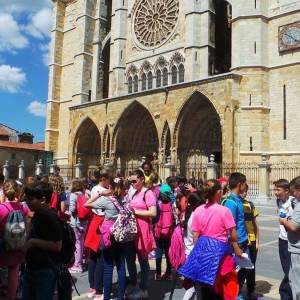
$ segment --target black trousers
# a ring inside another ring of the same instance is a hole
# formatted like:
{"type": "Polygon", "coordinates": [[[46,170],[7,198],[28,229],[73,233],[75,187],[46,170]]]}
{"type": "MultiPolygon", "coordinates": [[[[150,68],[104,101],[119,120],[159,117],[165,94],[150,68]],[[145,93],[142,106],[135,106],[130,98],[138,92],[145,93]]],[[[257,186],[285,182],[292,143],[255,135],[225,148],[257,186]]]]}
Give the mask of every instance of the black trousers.
{"type": "Polygon", "coordinates": [[[279,255],[282,268],[282,269],[284,273],[284,277],[280,285],[279,290],[281,300],[291,300],[293,299],[292,292],[289,282],[289,273],[291,262],[291,256],[289,252],[288,251],[288,241],[279,238],[279,255]]]}
{"type": "Polygon", "coordinates": [[[249,269],[246,275],[247,290],[248,294],[250,294],[254,293],[255,289],[255,276],[256,274],[255,269],[255,265],[257,257],[256,242],[257,241],[252,242],[250,246],[248,246],[249,252],[249,257],[254,266],[254,269],[249,269]]]}

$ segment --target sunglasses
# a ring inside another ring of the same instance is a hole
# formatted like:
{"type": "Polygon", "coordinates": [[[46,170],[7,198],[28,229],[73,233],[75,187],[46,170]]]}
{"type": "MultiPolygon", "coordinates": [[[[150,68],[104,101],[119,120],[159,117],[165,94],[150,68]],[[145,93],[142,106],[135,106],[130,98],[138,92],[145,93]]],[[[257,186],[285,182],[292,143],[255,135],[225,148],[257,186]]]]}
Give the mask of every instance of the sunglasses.
{"type": "Polygon", "coordinates": [[[139,181],[135,180],[131,180],[130,183],[133,184],[137,183],[139,181]]]}

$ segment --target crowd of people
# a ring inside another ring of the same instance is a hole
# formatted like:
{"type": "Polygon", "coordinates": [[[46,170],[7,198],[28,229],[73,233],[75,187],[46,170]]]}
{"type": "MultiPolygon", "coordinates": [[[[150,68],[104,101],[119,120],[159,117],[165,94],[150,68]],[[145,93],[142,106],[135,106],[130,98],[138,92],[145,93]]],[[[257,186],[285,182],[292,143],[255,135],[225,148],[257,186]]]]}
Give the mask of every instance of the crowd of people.
{"type": "MultiPolygon", "coordinates": [[[[68,188],[59,175],[59,169],[49,176],[28,177],[27,182],[0,177],[0,293],[8,300],[19,298],[26,300],[50,300],[57,294],[58,299],[72,299],[72,278],[69,274],[80,274],[87,269],[89,286],[87,298],[97,300],[110,300],[113,288],[113,271],[116,267],[118,281],[116,294],[117,299],[143,299],[149,297],[150,266],[149,259],[154,255],[156,264],[154,281],[170,280],[180,277],[183,286],[186,290],[183,300],[193,299],[195,295],[200,299],[214,300],[257,299],[255,292],[255,266],[259,245],[259,227],[257,221],[258,212],[254,205],[247,197],[248,186],[246,176],[240,173],[233,173],[226,177],[197,182],[181,176],[171,176],[163,183],[147,161],[127,178],[115,176],[106,170],[96,171],[93,178],[88,180],[74,179],[68,188]],[[162,261],[165,256],[166,268],[162,271],[162,261]],[[137,261],[139,265],[140,277],[138,281],[137,261]]],[[[284,275],[279,291],[282,299],[300,299],[300,202],[300,176],[290,182],[282,178],[274,183],[280,222],[279,253],[284,275]]]]}

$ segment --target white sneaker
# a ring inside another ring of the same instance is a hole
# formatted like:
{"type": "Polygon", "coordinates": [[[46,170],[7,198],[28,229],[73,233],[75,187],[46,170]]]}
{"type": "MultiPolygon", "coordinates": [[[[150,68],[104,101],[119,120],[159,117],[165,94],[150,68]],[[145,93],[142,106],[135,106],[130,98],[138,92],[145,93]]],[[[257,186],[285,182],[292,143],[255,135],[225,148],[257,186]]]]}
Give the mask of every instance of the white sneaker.
{"type": "Polygon", "coordinates": [[[101,295],[95,295],[93,299],[94,300],[103,300],[103,294],[101,295]]]}
{"type": "Polygon", "coordinates": [[[129,295],[127,297],[132,300],[138,300],[142,299],[147,298],[149,297],[148,292],[147,290],[137,289],[139,290],[135,290],[129,295]]]}

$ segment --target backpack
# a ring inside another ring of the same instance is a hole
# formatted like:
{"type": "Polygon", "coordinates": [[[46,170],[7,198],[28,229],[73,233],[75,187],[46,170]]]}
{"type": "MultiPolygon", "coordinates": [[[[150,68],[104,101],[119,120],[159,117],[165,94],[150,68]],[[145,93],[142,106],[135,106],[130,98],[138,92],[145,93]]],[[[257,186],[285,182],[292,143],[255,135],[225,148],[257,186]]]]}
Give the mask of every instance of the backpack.
{"type": "Polygon", "coordinates": [[[136,219],[132,211],[125,207],[121,206],[117,199],[116,200],[113,196],[111,199],[116,208],[120,211],[117,218],[112,227],[111,231],[114,237],[115,241],[122,243],[123,243],[136,240],[137,232],[137,224],[136,219]]]}
{"type": "Polygon", "coordinates": [[[55,210],[57,210],[58,200],[58,194],[56,192],[52,192],[52,194],[50,202],[50,207],[55,210]]]}
{"type": "Polygon", "coordinates": [[[75,247],[76,239],[75,234],[73,229],[68,223],[61,221],[60,220],[62,227],[62,231],[63,235],[62,242],[61,256],[62,260],[62,264],[69,267],[73,265],[75,260],[75,256],[76,246],[75,247]]]}
{"type": "Polygon", "coordinates": [[[77,216],[79,220],[89,220],[92,215],[92,211],[84,206],[87,200],[85,194],[77,194],[76,192],[77,197],[76,208],[77,212],[77,216]]]}
{"type": "Polygon", "coordinates": [[[176,272],[180,266],[183,266],[186,260],[185,246],[184,241],[183,235],[183,231],[180,225],[177,225],[173,233],[171,238],[171,242],[169,250],[169,259],[171,264],[173,268],[174,268],[176,272]]]}
{"type": "MultiPolygon", "coordinates": [[[[157,224],[160,218],[160,205],[158,199],[156,202],[156,215],[153,219],[152,217],[152,223],[153,225],[157,224]]],[[[146,204],[145,196],[146,198],[146,194],[149,190],[147,189],[144,194],[143,199],[143,200],[146,204]]]]}
{"type": "Polygon", "coordinates": [[[173,213],[172,204],[171,202],[167,203],[160,203],[160,216],[159,220],[156,224],[155,229],[155,237],[158,238],[171,238],[174,228],[174,217],[173,213]]]}
{"type": "Polygon", "coordinates": [[[7,217],[5,226],[4,231],[4,235],[3,237],[5,250],[10,251],[19,250],[23,248],[26,242],[26,234],[25,221],[22,210],[11,211],[5,204],[3,204],[9,212],[8,216],[7,217]]]}

